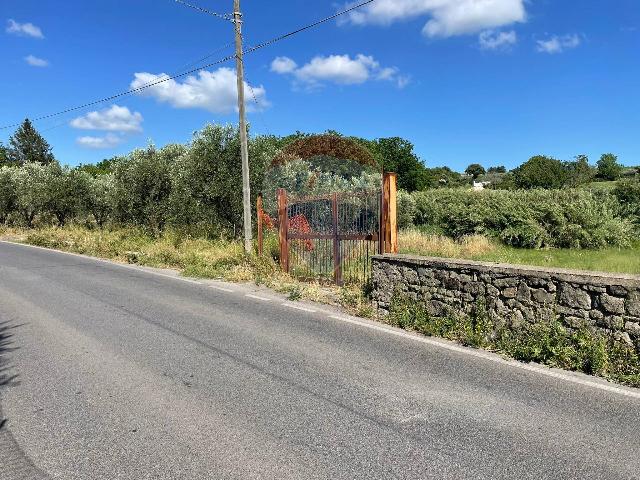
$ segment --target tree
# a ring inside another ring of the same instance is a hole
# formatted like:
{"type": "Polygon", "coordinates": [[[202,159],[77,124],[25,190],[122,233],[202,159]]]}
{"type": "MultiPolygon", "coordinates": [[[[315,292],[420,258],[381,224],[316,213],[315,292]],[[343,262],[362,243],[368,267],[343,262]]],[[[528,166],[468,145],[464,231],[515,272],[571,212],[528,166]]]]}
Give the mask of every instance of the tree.
{"type": "Polygon", "coordinates": [[[518,188],[531,189],[538,188],[551,189],[555,189],[563,187],[566,181],[566,171],[562,162],[558,160],[548,157],[539,155],[533,157],[519,167],[514,170],[514,177],[515,183],[518,188]]]}
{"type": "Polygon", "coordinates": [[[565,162],[564,167],[566,171],[567,178],[566,181],[567,185],[573,187],[586,184],[592,181],[596,173],[589,163],[589,158],[585,155],[579,155],[575,157],[575,161],[569,162],[565,162]]]}
{"type": "Polygon", "coordinates": [[[482,175],[486,174],[486,170],[485,169],[482,165],[475,163],[470,165],[469,165],[465,171],[466,174],[472,176],[474,180],[481,176],[482,175]]]}
{"type": "Polygon", "coordinates": [[[0,224],[5,224],[9,216],[15,210],[17,197],[16,196],[16,188],[14,178],[14,173],[15,169],[6,167],[0,167],[0,224]]]}
{"type": "Polygon", "coordinates": [[[487,173],[494,174],[506,174],[507,172],[507,170],[505,166],[492,166],[494,167],[490,167],[487,171],[487,173]]]}
{"type": "Polygon", "coordinates": [[[87,209],[90,199],[90,194],[91,178],[88,173],[77,170],[72,170],[67,167],[60,167],[56,164],[51,164],[48,168],[45,209],[57,219],[59,226],[64,226],[69,219],[80,214],[87,209]]]}
{"type": "Polygon", "coordinates": [[[428,179],[426,169],[424,164],[417,156],[414,152],[414,145],[408,140],[398,137],[383,138],[370,142],[370,148],[386,172],[394,172],[398,174],[398,188],[411,192],[418,190],[423,190],[427,185],[428,179]]]}
{"type": "Polygon", "coordinates": [[[9,160],[8,154],[8,150],[0,141],[0,168],[4,166],[10,166],[11,162],[9,160]]]}
{"type": "Polygon", "coordinates": [[[36,216],[47,212],[48,190],[48,184],[51,173],[51,166],[44,166],[38,163],[27,163],[21,168],[13,168],[14,182],[16,194],[16,210],[22,218],[25,225],[29,228],[33,227],[36,216]]]}
{"type": "Polygon", "coordinates": [[[618,159],[616,155],[609,153],[603,154],[597,164],[598,177],[602,179],[611,181],[619,179],[622,174],[623,168],[618,162],[618,159]]]}
{"type": "Polygon", "coordinates": [[[46,141],[35,129],[29,120],[25,119],[21,126],[18,128],[12,137],[10,137],[8,155],[10,162],[20,165],[24,165],[28,163],[38,163],[43,165],[47,165],[56,161],[51,151],[51,147],[46,141]]]}

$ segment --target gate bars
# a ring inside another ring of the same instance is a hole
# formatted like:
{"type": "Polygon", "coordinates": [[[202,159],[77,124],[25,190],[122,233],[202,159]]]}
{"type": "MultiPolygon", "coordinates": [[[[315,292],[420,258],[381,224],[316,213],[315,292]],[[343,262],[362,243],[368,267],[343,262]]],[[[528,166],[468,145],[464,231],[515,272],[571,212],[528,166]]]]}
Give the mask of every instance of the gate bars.
{"type": "Polygon", "coordinates": [[[344,281],[367,280],[370,270],[370,256],[376,253],[398,253],[397,232],[397,176],[393,173],[385,173],[383,179],[382,191],[354,193],[335,193],[327,195],[290,198],[284,188],[277,191],[278,218],[276,222],[264,213],[262,197],[257,200],[258,254],[264,255],[264,228],[277,226],[278,234],[280,265],[284,272],[307,278],[331,278],[340,286],[344,281]]]}

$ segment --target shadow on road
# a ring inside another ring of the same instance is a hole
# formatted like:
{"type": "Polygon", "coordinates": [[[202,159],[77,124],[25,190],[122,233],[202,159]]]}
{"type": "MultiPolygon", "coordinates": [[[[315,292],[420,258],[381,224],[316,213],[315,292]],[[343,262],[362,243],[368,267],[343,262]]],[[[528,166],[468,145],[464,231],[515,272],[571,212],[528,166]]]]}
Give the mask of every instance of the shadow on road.
{"type": "MultiPolygon", "coordinates": [[[[23,325],[12,325],[10,321],[5,321],[0,323],[0,389],[7,386],[14,386],[19,384],[17,374],[12,374],[12,367],[8,359],[8,354],[18,349],[12,346],[13,330],[22,326],[23,325]]],[[[0,423],[0,428],[3,426],[0,423]]]]}

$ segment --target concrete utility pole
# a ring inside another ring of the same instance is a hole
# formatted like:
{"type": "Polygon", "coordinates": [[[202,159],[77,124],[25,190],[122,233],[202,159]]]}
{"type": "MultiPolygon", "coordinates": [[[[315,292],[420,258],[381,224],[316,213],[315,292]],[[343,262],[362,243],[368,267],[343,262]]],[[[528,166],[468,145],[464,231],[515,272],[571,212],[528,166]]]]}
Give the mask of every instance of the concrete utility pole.
{"type": "Polygon", "coordinates": [[[240,10],[240,0],[234,0],[234,22],[235,26],[236,60],[239,119],[239,124],[241,148],[243,188],[244,241],[246,254],[252,252],[252,228],[251,209],[250,184],[247,129],[245,115],[244,75],[242,37],[242,14],[240,10]]]}

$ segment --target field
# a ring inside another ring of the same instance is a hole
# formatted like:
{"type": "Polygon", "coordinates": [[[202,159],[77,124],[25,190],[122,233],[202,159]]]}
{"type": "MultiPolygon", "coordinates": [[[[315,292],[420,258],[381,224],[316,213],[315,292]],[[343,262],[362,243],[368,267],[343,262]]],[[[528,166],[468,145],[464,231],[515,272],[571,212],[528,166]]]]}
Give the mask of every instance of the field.
{"type": "Polygon", "coordinates": [[[400,232],[399,237],[400,253],[440,257],[457,258],[482,261],[528,265],[555,268],[562,268],[630,274],[640,274],[640,241],[634,241],[629,248],[607,248],[598,250],[549,248],[545,249],[526,249],[507,246],[487,237],[478,235],[465,237],[457,241],[441,235],[423,233],[416,229],[411,229],[400,232]]]}

